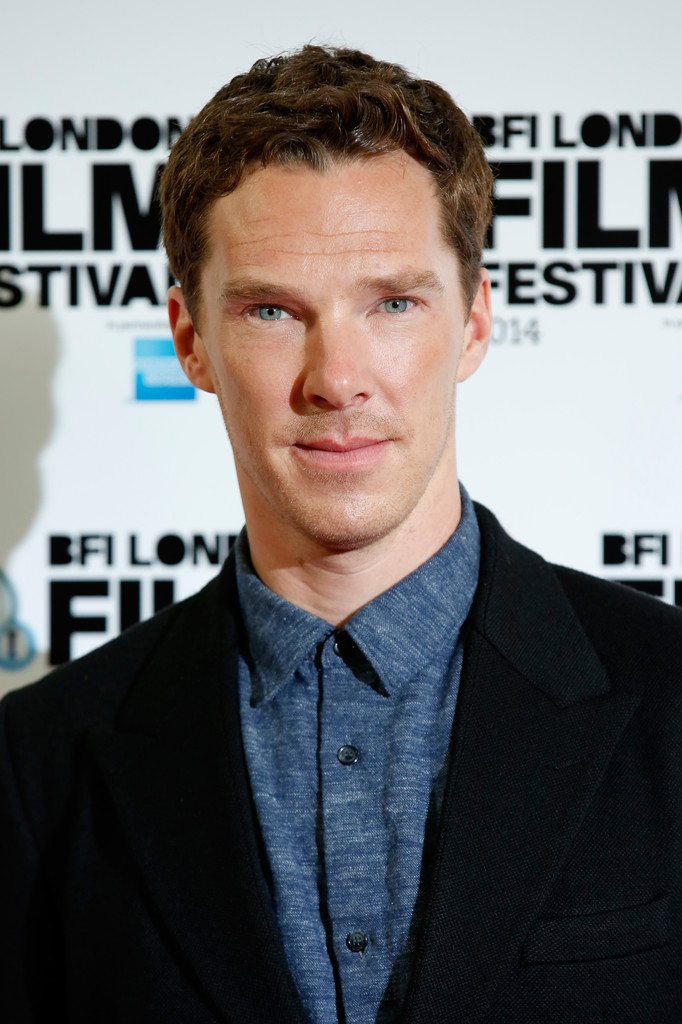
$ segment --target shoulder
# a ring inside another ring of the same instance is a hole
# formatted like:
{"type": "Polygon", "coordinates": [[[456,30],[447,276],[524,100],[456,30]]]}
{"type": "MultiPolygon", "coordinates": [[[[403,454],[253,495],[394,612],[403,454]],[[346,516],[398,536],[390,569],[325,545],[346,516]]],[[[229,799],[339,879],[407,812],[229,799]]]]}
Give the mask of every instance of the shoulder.
{"type": "Polygon", "coordinates": [[[677,632],[682,624],[682,609],[620,583],[606,580],[562,565],[551,565],[572,603],[581,607],[590,618],[616,621],[626,625],[638,623],[644,628],[656,625],[677,632]]]}
{"type": "Polygon", "coordinates": [[[568,665],[571,661],[571,650],[587,642],[609,675],[612,685],[629,687],[646,678],[649,688],[668,683],[681,693],[680,678],[682,659],[682,610],[621,584],[611,582],[562,566],[549,563],[539,555],[512,539],[488,510],[478,504],[476,508],[482,539],[481,570],[477,610],[479,627],[495,642],[508,642],[511,635],[526,648],[531,647],[533,659],[542,659],[549,669],[552,663],[568,665]]]}
{"type": "Polygon", "coordinates": [[[12,720],[23,719],[34,720],[35,731],[39,733],[55,726],[56,722],[65,717],[77,722],[104,724],[114,716],[134,678],[151,656],[157,645],[182,612],[182,603],[166,609],[81,658],[60,667],[34,683],[9,693],[0,705],[12,720]]]}
{"type": "Polygon", "coordinates": [[[229,573],[225,570],[198,593],[134,627],[88,655],[58,669],[36,683],[9,693],[0,703],[0,808],[3,792],[17,792],[36,836],[47,835],[65,813],[78,779],[83,785],[93,769],[88,750],[92,737],[125,729],[130,707],[144,708],[132,730],[146,730],[145,709],[153,719],[156,708],[174,704],[179,691],[197,685],[191,660],[196,647],[215,645],[215,637],[227,635],[234,620],[227,580],[229,573]]]}
{"type": "Polygon", "coordinates": [[[136,682],[149,666],[153,673],[156,654],[172,639],[174,644],[190,643],[196,621],[205,622],[212,608],[220,603],[224,588],[225,570],[195,595],[167,608],[83,657],[56,669],[39,681],[7,694],[0,703],[0,742],[20,747],[22,755],[29,749],[58,749],[85,730],[113,728],[118,716],[136,682]]]}
{"type": "Polygon", "coordinates": [[[622,674],[630,674],[639,670],[651,677],[667,677],[678,685],[682,671],[682,609],[641,593],[625,585],[608,581],[562,566],[552,566],[554,571],[589,639],[600,657],[622,674]]]}
{"type": "Polygon", "coordinates": [[[489,577],[532,595],[537,587],[541,591],[543,579],[553,575],[573,605],[581,607],[585,615],[598,619],[618,619],[622,616],[649,625],[654,622],[677,631],[682,621],[682,610],[639,592],[633,588],[601,578],[561,565],[547,562],[541,555],[515,540],[506,532],[492,512],[477,502],[475,507],[481,533],[482,547],[481,575],[483,582],[489,577]]]}

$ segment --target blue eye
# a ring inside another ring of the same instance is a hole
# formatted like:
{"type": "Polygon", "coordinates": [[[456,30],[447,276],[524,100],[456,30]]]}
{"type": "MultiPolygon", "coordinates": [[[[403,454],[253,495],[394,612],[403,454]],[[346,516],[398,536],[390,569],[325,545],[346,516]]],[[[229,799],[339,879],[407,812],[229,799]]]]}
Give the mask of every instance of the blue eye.
{"type": "Polygon", "coordinates": [[[262,306],[258,308],[259,315],[262,320],[270,321],[282,319],[283,311],[281,308],[274,306],[262,306]]]}
{"type": "Polygon", "coordinates": [[[393,298],[383,302],[382,304],[385,310],[390,313],[401,313],[407,311],[409,300],[404,298],[393,298]]]}

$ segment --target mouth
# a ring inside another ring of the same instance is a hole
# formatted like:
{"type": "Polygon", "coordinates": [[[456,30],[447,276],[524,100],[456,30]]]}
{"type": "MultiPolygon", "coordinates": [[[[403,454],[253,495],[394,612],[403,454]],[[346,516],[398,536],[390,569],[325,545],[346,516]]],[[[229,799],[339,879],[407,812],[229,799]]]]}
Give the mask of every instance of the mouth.
{"type": "Polygon", "coordinates": [[[355,437],[340,439],[323,437],[303,442],[295,442],[292,447],[297,458],[305,464],[320,469],[340,470],[371,467],[381,460],[391,443],[391,439],[364,437],[355,437]]]}

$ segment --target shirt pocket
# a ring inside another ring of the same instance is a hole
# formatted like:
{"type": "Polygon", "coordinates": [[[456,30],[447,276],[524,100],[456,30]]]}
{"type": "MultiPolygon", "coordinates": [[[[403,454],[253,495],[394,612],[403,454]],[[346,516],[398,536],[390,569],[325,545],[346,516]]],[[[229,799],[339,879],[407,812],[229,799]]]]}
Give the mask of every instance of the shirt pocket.
{"type": "Polygon", "coordinates": [[[669,937],[670,897],[665,893],[644,904],[595,913],[543,920],[534,926],[522,950],[522,961],[528,964],[586,962],[626,956],[657,948],[666,944],[669,937]]]}

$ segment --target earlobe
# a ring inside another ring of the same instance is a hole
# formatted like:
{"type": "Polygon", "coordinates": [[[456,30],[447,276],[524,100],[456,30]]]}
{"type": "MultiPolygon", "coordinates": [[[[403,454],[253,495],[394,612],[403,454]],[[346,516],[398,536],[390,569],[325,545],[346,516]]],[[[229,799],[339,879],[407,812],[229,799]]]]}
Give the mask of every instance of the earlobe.
{"type": "Polygon", "coordinates": [[[469,318],[465,330],[464,340],[458,366],[457,381],[462,382],[472,375],[484,359],[488,347],[492,325],[492,314],[490,292],[490,278],[487,270],[482,269],[479,287],[473,302],[469,318]]]}
{"type": "Polygon", "coordinates": [[[176,354],[186,376],[195,387],[211,393],[215,393],[211,367],[203,342],[194,325],[181,290],[177,285],[170,287],[168,295],[168,313],[176,354]]]}

